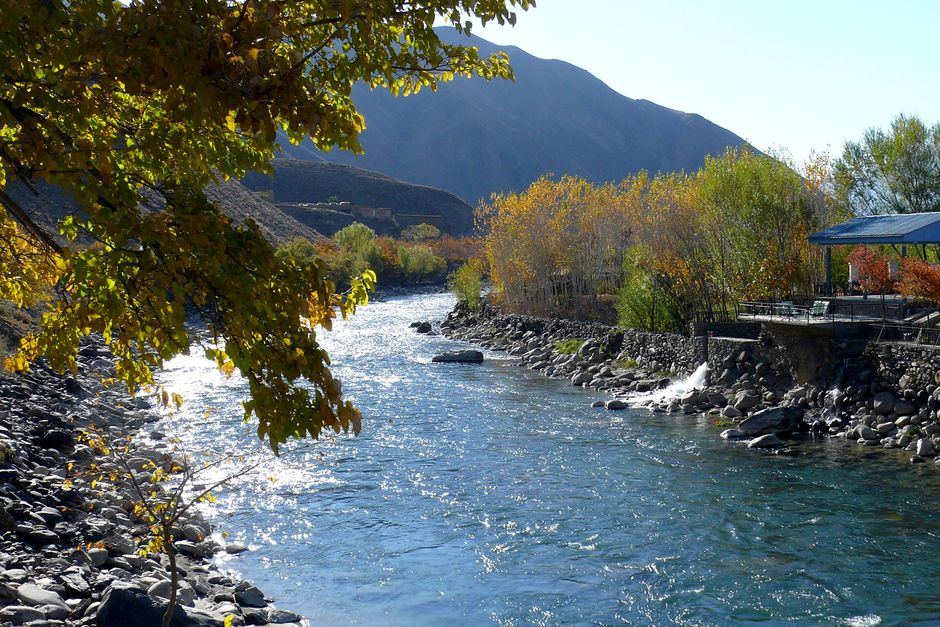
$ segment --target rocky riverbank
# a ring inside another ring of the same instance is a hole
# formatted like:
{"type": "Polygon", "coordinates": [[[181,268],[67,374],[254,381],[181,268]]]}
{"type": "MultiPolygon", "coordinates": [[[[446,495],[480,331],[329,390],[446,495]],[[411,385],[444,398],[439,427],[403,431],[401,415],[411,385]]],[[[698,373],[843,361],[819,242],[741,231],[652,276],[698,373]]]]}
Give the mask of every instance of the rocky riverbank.
{"type": "Polygon", "coordinates": [[[522,365],[551,377],[567,379],[571,384],[608,392],[613,398],[594,405],[617,411],[641,403],[660,413],[709,414],[723,438],[744,442],[748,447],[770,452],[785,451],[790,441],[819,437],[843,438],[861,445],[903,451],[912,464],[934,460],[940,469],[940,349],[827,340],[819,347],[827,356],[810,381],[798,384],[793,354],[764,331],[753,337],[693,337],[620,330],[600,324],[504,314],[487,304],[477,313],[460,304],[441,322],[441,332],[452,338],[518,356],[522,365]],[[669,388],[669,393],[654,393],[669,388]]]}
{"type": "MultiPolygon", "coordinates": [[[[114,371],[110,356],[103,347],[89,343],[83,347],[77,376],[61,376],[39,365],[25,375],[0,374],[0,625],[58,625],[145,626],[161,624],[170,588],[167,555],[142,554],[150,532],[134,514],[135,497],[129,486],[82,475],[94,463],[107,472],[111,460],[80,441],[80,434],[93,426],[117,440],[134,435],[160,418],[145,399],[131,399],[119,388],[104,388],[99,381],[114,371]]],[[[219,552],[238,553],[246,549],[241,544],[216,542],[209,524],[195,511],[179,520],[173,531],[180,577],[179,606],[172,625],[222,626],[229,615],[233,625],[300,624],[300,616],[273,607],[258,588],[212,566],[210,559],[219,552]]],[[[159,441],[155,445],[131,444],[129,459],[144,480],[150,477],[149,464],[168,469],[174,460],[169,445],[159,441]]],[[[152,438],[158,441],[163,435],[153,431],[152,438]]]]}

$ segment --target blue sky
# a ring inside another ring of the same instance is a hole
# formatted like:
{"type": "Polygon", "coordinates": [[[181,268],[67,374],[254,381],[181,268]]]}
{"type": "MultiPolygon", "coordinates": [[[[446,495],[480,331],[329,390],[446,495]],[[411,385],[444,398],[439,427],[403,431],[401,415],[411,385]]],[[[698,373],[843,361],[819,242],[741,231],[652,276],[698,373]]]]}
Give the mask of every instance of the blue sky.
{"type": "Polygon", "coordinates": [[[539,57],[561,59],[585,68],[625,96],[647,99],[675,109],[698,113],[745,138],[759,148],[785,147],[800,161],[813,149],[828,150],[837,157],[846,139],[857,139],[870,126],[887,126],[898,113],[918,114],[930,124],[940,121],[940,0],[697,0],[537,0],[537,8],[519,14],[516,26],[476,28],[473,33],[502,45],[515,45],[539,57]]]}

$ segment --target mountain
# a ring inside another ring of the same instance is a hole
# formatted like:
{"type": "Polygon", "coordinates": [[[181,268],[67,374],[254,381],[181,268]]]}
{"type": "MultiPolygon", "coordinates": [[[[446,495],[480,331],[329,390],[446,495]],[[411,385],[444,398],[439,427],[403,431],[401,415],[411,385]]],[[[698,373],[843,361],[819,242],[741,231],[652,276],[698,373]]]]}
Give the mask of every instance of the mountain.
{"type": "MultiPolygon", "coordinates": [[[[423,185],[407,183],[376,172],[341,164],[295,159],[278,158],[273,162],[274,176],[251,173],[242,180],[245,187],[259,193],[270,195],[279,206],[291,203],[325,203],[335,200],[351,203],[357,206],[377,208],[388,208],[396,219],[395,226],[384,229],[386,233],[398,235],[399,226],[422,221],[437,224],[443,231],[453,234],[467,234],[473,230],[473,210],[468,204],[450,192],[423,185]]],[[[317,225],[315,218],[310,224],[317,225]]]]}
{"type": "MultiPolygon", "coordinates": [[[[250,218],[255,221],[267,239],[277,246],[297,236],[312,240],[323,239],[322,234],[287,215],[234,180],[229,180],[217,185],[210,185],[205,190],[208,198],[217,203],[221,210],[239,224],[250,218]]],[[[20,183],[12,181],[5,190],[35,221],[49,232],[56,235],[58,222],[68,214],[80,213],[77,205],[72,198],[57,187],[41,181],[34,183],[38,194],[32,192],[20,183]]],[[[155,203],[144,208],[152,210],[159,203],[155,203]]]]}
{"type": "Polygon", "coordinates": [[[706,155],[722,153],[726,147],[746,145],[744,139],[696,114],[686,113],[621,95],[588,72],[564,61],[540,59],[512,46],[499,46],[475,36],[468,38],[448,27],[438,31],[444,42],[474,45],[484,56],[502,50],[509,54],[516,77],[515,82],[462,78],[441,86],[435,94],[428,89],[408,98],[394,98],[386,91],[372,91],[360,84],[354,88],[353,99],[368,124],[361,138],[366,154],[360,157],[344,151],[318,152],[308,141],[296,147],[283,142],[286,155],[301,159],[323,159],[380,171],[393,177],[446,189],[473,203],[493,193],[524,189],[529,183],[545,173],[579,175],[594,181],[621,180],[625,175],[644,169],[650,172],[698,170],[706,155]]]}

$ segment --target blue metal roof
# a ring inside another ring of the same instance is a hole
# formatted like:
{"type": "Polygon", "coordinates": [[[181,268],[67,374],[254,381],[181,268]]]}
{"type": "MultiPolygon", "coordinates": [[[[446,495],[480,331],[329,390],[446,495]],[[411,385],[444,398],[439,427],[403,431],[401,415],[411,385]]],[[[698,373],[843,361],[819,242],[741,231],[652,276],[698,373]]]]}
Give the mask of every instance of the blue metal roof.
{"type": "Polygon", "coordinates": [[[810,236],[809,240],[811,244],[826,245],[863,244],[895,244],[940,243],[940,212],[926,213],[896,214],[859,217],[823,230],[810,236]]]}

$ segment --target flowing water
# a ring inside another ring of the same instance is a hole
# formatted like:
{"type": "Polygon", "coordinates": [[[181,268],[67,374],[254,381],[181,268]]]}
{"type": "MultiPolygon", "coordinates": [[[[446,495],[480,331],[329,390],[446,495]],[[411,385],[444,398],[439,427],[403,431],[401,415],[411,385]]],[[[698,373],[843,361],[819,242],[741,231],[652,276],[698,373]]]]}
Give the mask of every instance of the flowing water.
{"type": "MultiPolygon", "coordinates": [[[[344,436],[310,446],[265,465],[264,472],[239,480],[210,513],[217,528],[247,543],[253,550],[226,561],[286,608],[303,613],[314,625],[637,624],[821,623],[853,625],[940,624],[940,473],[934,466],[913,468],[894,457],[839,441],[799,444],[792,456],[765,455],[719,440],[718,429],[703,417],[654,414],[640,408],[615,413],[589,407],[602,396],[520,369],[509,357],[494,352],[483,365],[430,364],[431,356],[460,345],[443,338],[416,335],[407,326],[416,319],[440,319],[454,303],[449,295],[413,295],[371,305],[323,337],[347,393],[364,411],[364,430],[358,438],[344,436]]],[[[240,422],[243,382],[223,379],[201,358],[182,357],[169,364],[162,379],[188,399],[182,410],[158,424],[160,430],[177,435],[197,458],[236,447],[245,453],[259,448],[251,427],[240,422]]]]}

